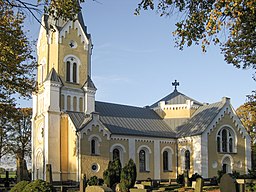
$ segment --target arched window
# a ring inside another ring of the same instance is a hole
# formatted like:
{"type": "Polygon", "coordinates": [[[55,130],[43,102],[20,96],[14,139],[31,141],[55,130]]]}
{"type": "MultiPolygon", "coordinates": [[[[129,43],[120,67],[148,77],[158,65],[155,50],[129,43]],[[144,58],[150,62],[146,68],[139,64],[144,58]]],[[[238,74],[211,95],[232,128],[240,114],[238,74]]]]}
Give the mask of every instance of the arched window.
{"type": "Polygon", "coordinates": [[[77,65],[74,61],[73,66],[73,82],[77,82],[77,65]]]}
{"type": "Polygon", "coordinates": [[[223,127],[225,128],[220,129],[217,135],[217,150],[218,152],[229,153],[233,153],[235,150],[235,136],[234,131],[227,127],[223,127]]]}
{"type": "Polygon", "coordinates": [[[120,159],[120,153],[119,149],[115,148],[113,151],[113,160],[120,159]]]}
{"type": "Polygon", "coordinates": [[[64,61],[66,64],[66,81],[69,82],[74,83],[78,83],[78,66],[79,62],[75,56],[68,56],[66,57],[65,57],[64,61]]]}
{"type": "Polygon", "coordinates": [[[191,151],[187,150],[185,152],[185,170],[189,170],[190,168],[190,152],[191,151]]]}
{"type": "Polygon", "coordinates": [[[169,163],[168,157],[168,153],[169,152],[165,151],[163,153],[163,169],[164,171],[168,171],[169,170],[168,161],[169,163]]]}
{"type": "Polygon", "coordinates": [[[91,142],[91,155],[95,155],[96,153],[96,143],[95,139],[92,139],[91,142]]]}
{"type": "Polygon", "coordinates": [[[140,150],[139,155],[139,168],[140,172],[145,172],[146,170],[146,152],[144,150],[140,150]]]}

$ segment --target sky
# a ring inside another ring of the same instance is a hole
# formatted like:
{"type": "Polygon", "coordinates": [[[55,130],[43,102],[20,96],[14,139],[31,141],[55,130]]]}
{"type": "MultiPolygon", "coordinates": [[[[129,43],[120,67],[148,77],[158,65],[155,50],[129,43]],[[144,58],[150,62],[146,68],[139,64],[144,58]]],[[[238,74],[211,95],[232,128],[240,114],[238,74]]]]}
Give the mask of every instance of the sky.
{"type": "MultiPolygon", "coordinates": [[[[88,31],[92,36],[93,47],[92,62],[92,79],[97,88],[96,96],[96,100],[142,107],[147,105],[151,105],[173,91],[172,82],[175,80],[179,81],[178,91],[202,103],[212,103],[220,101],[222,97],[226,96],[231,98],[231,103],[235,109],[244,103],[248,94],[256,88],[256,82],[252,78],[253,70],[241,70],[225,63],[223,55],[221,55],[218,47],[212,45],[207,49],[207,53],[203,53],[199,45],[187,48],[182,51],[175,47],[174,38],[172,34],[175,28],[175,24],[178,20],[179,14],[172,17],[159,17],[155,11],[142,11],[139,16],[134,16],[134,11],[139,1],[119,0],[97,1],[89,0],[82,4],[82,11],[85,23],[88,31]]],[[[32,39],[36,39],[39,32],[39,24],[31,18],[28,17],[26,21],[26,29],[30,30],[29,35],[32,39]]],[[[32,101],[25,102],[21,102],[23,106],[28,105],[32,106],[32,101]]]]}

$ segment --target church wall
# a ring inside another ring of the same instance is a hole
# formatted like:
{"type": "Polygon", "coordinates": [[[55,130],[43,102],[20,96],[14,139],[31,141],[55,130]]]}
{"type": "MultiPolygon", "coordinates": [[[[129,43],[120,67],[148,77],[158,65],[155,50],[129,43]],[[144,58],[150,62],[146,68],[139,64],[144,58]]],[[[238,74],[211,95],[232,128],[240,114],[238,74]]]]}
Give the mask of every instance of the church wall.
{"type": "Polygon", "coordinates": [[[171,143],[167,142],[161,142],[160,145],[161,156],[160,160],[161,164],[161,171],[160,178],[163,179],[176,179],[177,171],[176,166],[177,162],[176,147],[177,146],[176,143],[172,142],[171,143]],[[162,153],[164,149],[168,149],[171,148],[173,150],[172,159],[171,158],[172,163],[172,167],[170,171],[164,171],[163,168],[163,153],[162,153]]]}
{"type": "Polygon", "coordinates": [[[91,127],[91,131],[90,129],[87,130],[87,134],[83,133],[80,145],[81,145],[81,174],[85,174],[87,178],[89,178],[95,175],[99,178],[103,178],[103,173],[107,168],[110,158],[110,152],[109,154],[110,145],[109,141],[107,138],[107,136],[103,136],[103,132],[99,132],[99,126],[92,125],[91,127]],[[90,146],[90,138],[91,138],[96,136],[99,140],[99,144],[98,149],[100,150],[98,155],[91,155],[90,146]],[[92,165],[96,165],[98,168],[96,171],[92,170],[92,165]]]}
{"type": "Polygon", "coordinates": [[[245,173],[245,145],[245,140],[240,133],[239,133],[235,124],[228,114],[225,114],[224,116],[219,122],[216,127],[210,134],[208,137],[208,161],[209,177],[217,176],[217,172],[218,170],[222,170],[222,166],[221,161],[225,154],[226,155],[230,155],[233,159],[233,170],[239,171],[241,175],[245,173]],[[216,136],[220,128],[225,125],[230,125],[233,129],[234,130],[236,135],[237,135],[237,152],[235,153],[223,153],[217,152],[217,147],[216,136]],[[240,162],[242,164],[242,168],[240,164],[240,162]],[[215,162],[217,162],[217,166],[216,164],[215,162]],[[217,168],[212,168],[215,167],[217,168]]]}
{"type": "Polygon", "coordinates": [[[179,109],[179,107],[171,107],[164,110],[165,115],[164,118],[186,118],[190,117],[191,112],[189,111],[191,110],[184,107],[181,108],[183,109],[179,109]]]}
{"type": "Polygon", "coordinates": [[[59,50],[61,50],[59,53],[59,74],[64,84],[70,86],[68,87],[81,88],[82,83],[83,85],[87,79],[88,69],[89,66],[86,66],[89,64],[85,64],[88,60],[88,51],[84,49],[84,45],[81,41],[81,37],[78,36],[77,30],[73,28],[69,30],[69,33],[67,33],[65,38],[62,38],[62,42],[59,45],[59,50]],[[78,68],[79,70],[79,84],[71,83],[66,83],[66,65],[64,62],[64,57],[68,55],[73,55],[79,58],[81,63],[78,68]],[[77,47],[72,49],[69,45],[71,40],[75,41],[77,43],[77,47]]]}
{"type": "Polygon", "coordinates": [[[62,180],[68,180],[68,147],[68,117],[66,116],[62,116],[61,119],[61,135],[60,139],[61,145],[61,166],[62,180]]]}

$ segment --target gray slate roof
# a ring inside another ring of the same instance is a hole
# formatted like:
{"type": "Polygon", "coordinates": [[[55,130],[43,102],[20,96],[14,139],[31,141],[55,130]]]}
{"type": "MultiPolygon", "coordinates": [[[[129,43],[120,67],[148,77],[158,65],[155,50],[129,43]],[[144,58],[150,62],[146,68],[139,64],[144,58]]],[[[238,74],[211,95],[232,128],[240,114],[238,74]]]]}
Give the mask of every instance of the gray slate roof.
{"type": "Polygon", "coordinates": [[[46,80],[48,80],[56,82],[63,84],[55,69],[53,67],[46,78],[46,80]]]}
{"type": "Polygon", "coordinates": [[[203,104],[199,102],[181,93],[176,90],[173,91],[173,92],[156,102],[149,107],[153,108],[157,107],[159,102],[161,101],[165,101],[166,104],[185,104],[186,102],[186,100],[190,100],[194,102],[195,105],[199,105],[199,106],[203,104]]]}
{"type": "Polygon", "coordinates": [[[175,138],[176,134],[173,130],[168,127],[166,123],[156,114],[154,110],[147,108],[143,108],[123,105],[101,102],[96,102],[96,112],[98,112],[100,116],[100,120],[109,130],[113,134],[128,135],[147,136],[156,137],[175,138]]]}
{"type": "Polygon", "coordinates": [[[223,107],[226,104],[223,102],[218,102],[213,104],[205,105],[199,107],[188,121],[182,125],[177,127],[176,129],[177,133],[177,137],[180,137],[189,136],[202,134],[209,125],[220,111],[223,107]]]}
{"type": "MultiPolygon", "coordinates": [[[[199,107],[190,119],[183,118],[177,119],[163,119],[158,116],[155,111],[149,108],[143,108],[110,103],[100,102],[95,101],[96,111],[99,115],[100,120],[109,131],[113,134],[120,135],[143,136],[153,137],[170,138],[176,138],[188,136],[198,135],[202,134],[209,125],[220,111],[226,103],[222,102],[219,102],[199,107]]],[[[92,117],[82,112],[75,112],[67,111],[67,112],[75,126],[77,130],[84,128],[88,122],[92,119],[92,117]]]]}

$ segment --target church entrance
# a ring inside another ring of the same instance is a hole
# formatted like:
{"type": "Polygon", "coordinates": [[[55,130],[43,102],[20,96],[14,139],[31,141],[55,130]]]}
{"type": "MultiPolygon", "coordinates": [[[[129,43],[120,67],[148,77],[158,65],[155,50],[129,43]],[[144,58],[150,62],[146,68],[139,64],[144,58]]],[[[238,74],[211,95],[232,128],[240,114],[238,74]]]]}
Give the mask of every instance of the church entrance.
{"type": "Polygon", "coordinates": [[[232,172],[231,167],[231,161],[229,157],[225,157],[222,162],[222,171],[225,173],[231,173],[232,172]]]}

